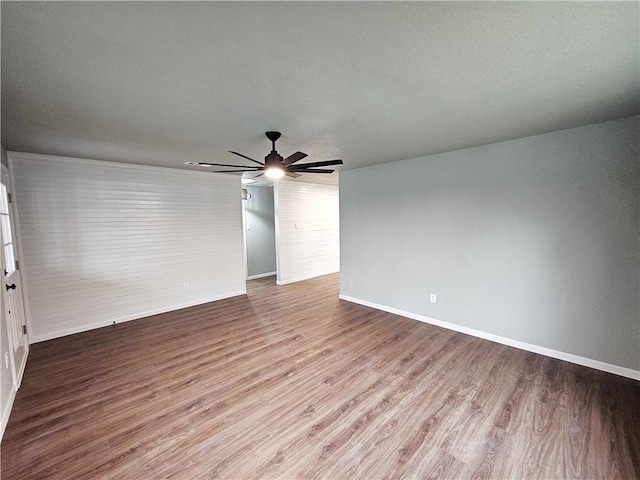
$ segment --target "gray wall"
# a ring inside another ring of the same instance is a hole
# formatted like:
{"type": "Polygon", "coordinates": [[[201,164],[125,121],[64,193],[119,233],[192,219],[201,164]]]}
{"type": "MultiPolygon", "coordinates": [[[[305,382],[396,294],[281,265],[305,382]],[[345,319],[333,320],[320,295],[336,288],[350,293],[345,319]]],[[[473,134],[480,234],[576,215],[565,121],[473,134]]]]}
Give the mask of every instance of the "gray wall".
{"type": "Polygon", "coordinates": [[[640,176],[638,139],[640,116],[621,120],[448,153],[342,172],[340,176],[341,294],[469,328],[635,370],[640,370],[640,280],[640,176]],[[437,304],[429,303],[429,292],[437,293],[437,304]]]}
{"type": "Polygon", "coordinates": [[[274,272],[276,271],[276,256],[274,210],[274,198],[273,187],[248,187],[251,198],[245,202],[247,233],[246,231],[248,275],[251,276],[274,272]]]}

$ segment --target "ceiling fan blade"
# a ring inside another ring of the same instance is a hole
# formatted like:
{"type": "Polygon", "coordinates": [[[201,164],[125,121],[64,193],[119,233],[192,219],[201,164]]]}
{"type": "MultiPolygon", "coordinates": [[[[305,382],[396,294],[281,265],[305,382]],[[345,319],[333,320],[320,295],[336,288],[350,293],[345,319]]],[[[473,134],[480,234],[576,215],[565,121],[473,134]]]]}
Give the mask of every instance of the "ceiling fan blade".
{"type": "Polygon", "coordinates": [[[252,177],[250,178],[255,179],[263,175],[264,175],[264,170],[263,172],[259,174],[252,177]]]}
{"type": "Polygon", "coordinates": [[[258,169],[261,167],[256,167],[245,165],[222,164],[217,163],[198,162],[194,164],[197,166],[216,166],[227,167],[248,168],[258,169]]]}
{"type": "Polygon", "coordinates": [[[301,175],[298,174],[293,172],[288,171],[284,173],[286,174],[285,175],[293,178],[297,178],[301,176],[301,175]]]}
{"type": "Polygon", "coordinates": [[[291,167],[289,167],[293,170],[295,170],[299,168],[305,168],[325,166],[336,165],[340,165],[344,162],[340,159],[335,159],[337,160],[332,160],[315,162],[295,165],[291,167]]]}
{"type": "Polygon", "coordinates": [[[306,155],[308,154],[298,151],[283,160],[282,163],[285,165],[290,165],[308,156],[306,155]]]}
{"type": "Polygon", "coordinates": [[[334,171],[335,170],[321,169],[314,169],[311,168],[307,169],[297,169],[292,172],[299,173],[333,173],[334,171]]]}
{"type": "Polygon", "coordinates": [[[245,172],[257,172],[261,170],[259,169],[238,169],[236,170],[216,170],[212,172],[215,173],[226,173],[245,172]]]}
{"type": "Polygon", "coordinates": [[[263,166],[264,165],[263,163],[249,157],[240,153],[234,151],[230,151],[228,152],[239,156],[249,160],[263,166]]]}

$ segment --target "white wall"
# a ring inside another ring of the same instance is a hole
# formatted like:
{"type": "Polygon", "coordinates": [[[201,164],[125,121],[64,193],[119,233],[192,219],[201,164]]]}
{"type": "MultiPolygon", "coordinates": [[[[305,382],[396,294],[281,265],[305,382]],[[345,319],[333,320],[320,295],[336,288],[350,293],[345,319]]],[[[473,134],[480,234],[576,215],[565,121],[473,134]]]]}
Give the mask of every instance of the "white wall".
{"type": "Polygon", "coordinates": [[[340,177],[341,227],[341,297],[442,325],[479,336],[640,379],[640,163],[639,146],[640,116],[621,120],[448,153],[342,172],[340,177]],[[437,303],[430,303],[429,294],[437,293],[437,303]]]}
{"type": "Polygon", "coordinates": [[[274,275],[276,271],[275,221],[274,214],[274,192],[272,187],[250,186],[247,189],[251,197],[245,201],[246,227],[247,269],[249,278],[257,278],[261,276],[274,275]]]}
{"type": "Polygon", "coordinates": [[[288,181],[276,181],[275,186],[276,233],[278,284],[285,284],[340,271],[339,221],[339,195],[337,186],[288,181]]]}
{"type": "Polygon", "coordinates": [[[239,178],[208,173],[36,155],[9,153],[15,187],[19,231],[22,248],[22,261],[31,341],[39,341],[162,312],[245,293],[245,281],[240,186],[239,178]]]}

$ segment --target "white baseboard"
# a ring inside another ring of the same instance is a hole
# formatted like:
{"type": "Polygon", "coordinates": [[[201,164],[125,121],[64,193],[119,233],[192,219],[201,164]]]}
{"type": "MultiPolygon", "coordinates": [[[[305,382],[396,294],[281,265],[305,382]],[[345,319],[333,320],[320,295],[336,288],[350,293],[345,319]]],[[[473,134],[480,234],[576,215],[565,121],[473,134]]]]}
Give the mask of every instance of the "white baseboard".
{"type": "Polygon", "coordinates": [[[247,277],[247,280],[252,280],[267,277],[271,276],[275,276],[277,272],[275,271],[271,272],[269,272],[260,274],[252,275],[247,277]]]}
{"type": "Polygon", "coordinates": [[[11,387],[11,391],[9,392],[9,396],[2,412],[2,415],[0,427],[0,442],[1,442],[8,423],[17,391],[12,381],[11,387]]]}
{"type": "Polygon", "coordinates": [[[284,281],[277,280],[276,283],[278,285],[284,285],[301,281],[308,280],[314,278],[339,272],[339,270],[334,270],[336,271],[331,271],[320,273],[313,274],[286,280],[284,281]]]}
{"type": "Polygon", "coordinates": [[[477,330],[438,320],[418,314],[379,304],[340,294],[339,298],[350,302],[359,304],[379,310],[391,313],[437,326],[494,342],[569,362],[629,378],[636,380],[640,380],[640,370],[635,370],[580,356],[543,347],[477,330]]]}
{"type": "Polygon", "coordinates": [[[150,316],[169,312],[181,309],[229,298],[246,294],[246,288],[245,290],[219,296],[202,299],[192,302],[185,303],[137,313],[117,318],[113,318],[79,326],[76,326],[66,329],[57,330],[53,332],[48,332],[41,334],[35,334],[29,337],[31,344],[65,336],[108,326],[115,324],[141,319],[150,316]]]}

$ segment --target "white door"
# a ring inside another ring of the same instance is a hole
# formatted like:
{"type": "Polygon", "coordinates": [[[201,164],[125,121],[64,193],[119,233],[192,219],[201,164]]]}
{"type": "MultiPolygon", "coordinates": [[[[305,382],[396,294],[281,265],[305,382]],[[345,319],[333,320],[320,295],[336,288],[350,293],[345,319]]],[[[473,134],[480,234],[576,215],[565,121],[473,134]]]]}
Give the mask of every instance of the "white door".
{"type": "Polygon", "coordinates": [[[14,238],[12,226],[13,222],[12,211],[8,196],[8,178],[3,168],[0,186],[0,225],[2,240],[2,250],[1,254],[2,278],[1,286],[5,309],[5,319],[7,323],[8,337],[10,349],[10,364],[16,389],[20,386],[26,363],[29,345],[26,326],[26,319],[19,271],[16,267],[14,238]]]}

